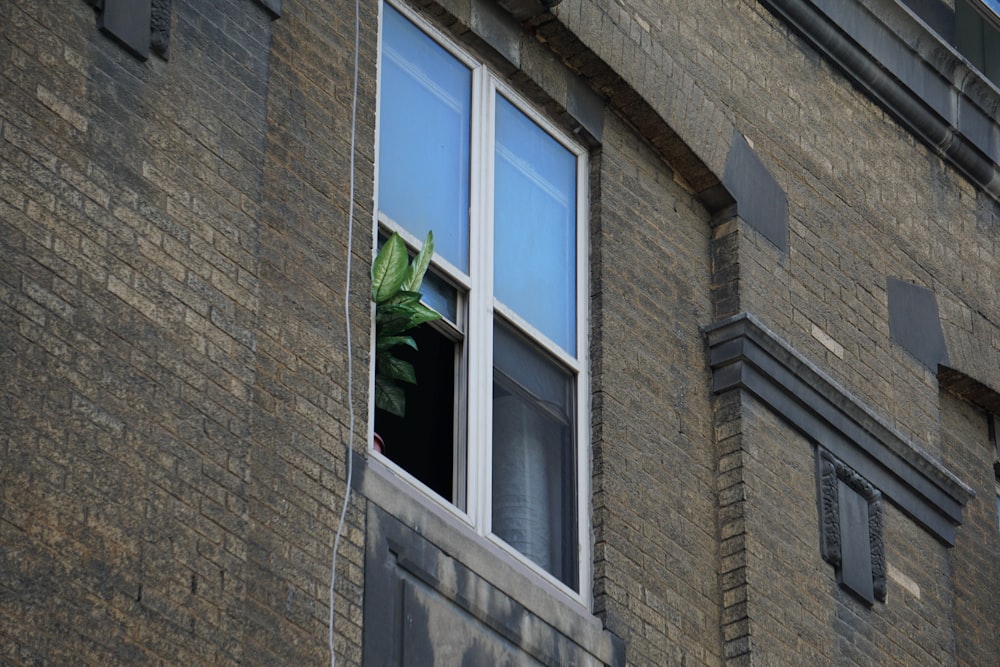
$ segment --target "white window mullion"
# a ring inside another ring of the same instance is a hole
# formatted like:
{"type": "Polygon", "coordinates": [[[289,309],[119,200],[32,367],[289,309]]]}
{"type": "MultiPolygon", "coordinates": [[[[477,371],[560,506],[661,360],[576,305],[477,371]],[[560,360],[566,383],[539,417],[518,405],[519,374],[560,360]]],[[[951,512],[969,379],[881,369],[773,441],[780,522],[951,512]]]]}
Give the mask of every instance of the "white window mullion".
{"type": "Polygon", "coordinates": [[[482,157],[483,177],[483,194],[482,229],[485,242],[482,254],[484,311],[482,325],[481,350],[486,372],[482,388],[485,394],[483,404],[485,408],[484,416],[483,453],[486,464],[483,471],[483,487],[484,499],[482,523],[484,534],[492,533],[493,461],[493,372],[494,288],[494,206],[495,107],[496,83],[491,77],[486,79],[482,94],[483,108],[483,127],[484,153],[482,157]]]}
{"type": "Polygon", "coordinates": [[[576,252],[577,282],[577,375],[575,388],[576,392],[577,418],[575,437],[577,487],[577,516],[579,593],[582,600],[592,602],[591,521],[591,471],[590,412],[591,404],[589,326],[590,265],[589,207],[589,167],[586,155],[580,154],[577,164],[577,243],[576,252]]]}
{"type": "Polygon", "coordinates": [[[453,445],[453,498],[456,505],[468,515],[470,502],[468,492],[468,445],[470,438],[468,430],[467,409],[462,399],[468,396],[468,380],[469,346],[468,333],[469,329],[468,316],[468,300],[467,291],[458,295],[457,310],[460,330],[463,334],[460,345],[456,348],[454,360],[455,368],[454,380],[455,394],[453,398],[453,422],[455,426],[453,445]]]}
{"type": "Polygon", "coordinates": [[[490,416],[492,380],[492,356],[488,353],[491,333],[489,323],[491,308],[492,260],[491,255],[492,228],[484,224],[492,199],[489,195],[492,185],[487,156],[491,153],[491,125],[486,119],[489,106],[488,91],[488,76],[484,68],[480,67],[473,74],[473,135],[471,145],[471,178],[470,217],[471,289],[469,295],[469,346],[474,352],[469,355],[469,382],[468,405],[469,441],[468,445],[469,513],[480,534],[486,534],[488,527],[490,506],[489,449],[487,445],[491,434],[490,416]]]}

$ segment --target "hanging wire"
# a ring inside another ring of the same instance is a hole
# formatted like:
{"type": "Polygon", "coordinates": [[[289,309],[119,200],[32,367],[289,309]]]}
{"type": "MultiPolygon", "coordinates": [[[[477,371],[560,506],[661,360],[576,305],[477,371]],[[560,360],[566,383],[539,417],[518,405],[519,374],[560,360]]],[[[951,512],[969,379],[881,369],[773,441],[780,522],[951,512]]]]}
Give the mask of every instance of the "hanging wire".
{"type": "Polygon", "coordinates": [[[355,433],[355,420],[353,396],[353,355],[350,310],[350,300],[353,242],[354,203],[355,199],[355,151],[359,66],[360,0],[354,0],[354,17],[355,21],[350,146],[349,171],[349,201],[347,226],[348,232],[344,307],[347,351],[347,399],[349,418],[349,432],[346,457],[347,472],[344,498],[333,546],[329,592],[329,634],[328,638],[331,667],[336,667],[336,658],[334,644],[335,610],[335,589],[338,547],[345,523],[351,492],[353,469],[353,445],[355,433]]]}

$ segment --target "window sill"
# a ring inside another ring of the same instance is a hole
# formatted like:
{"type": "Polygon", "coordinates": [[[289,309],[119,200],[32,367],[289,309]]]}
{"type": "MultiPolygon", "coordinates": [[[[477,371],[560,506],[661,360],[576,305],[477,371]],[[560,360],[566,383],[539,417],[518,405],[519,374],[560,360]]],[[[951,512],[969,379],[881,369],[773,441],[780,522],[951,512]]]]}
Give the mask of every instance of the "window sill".
{"type": "MultiPolygon", "coordinates": [[[[388,540],[389,548],[407,571],[401,577],[410,580],[413,574],[436,593],[448,598],[493,632],[504,634],[501,618],[509,617],[511,606],[520,608],[554,630],[592,660],[608,665],[624,665],[624,644],[604,627],[580,601],[563,591],[488,539],[475,533],[469,524],[398,476],[392,469],[373,456],[366,458],[354,453],[354,491],[379,508],[369,510],[368,558],[378,546],[373,541],[388,540]],[[464,581],[478,579],[475,596],[448,591],[449,583],[439,573],[446,572],[458,582],[464,577],[454,573],[460,569],[467,572],[464,581]],[[409,548],[399,544],[399,531],[412,532],[409,548]],[[493,595],[483,595],[481,589],[495,590],[493,595]],[[373,532],[373,522],[381,527],[373,532]],[[384,535],[372,535],[380,530],[384,535]]],[[[384,554],[379,554],[377,562],[382,565],[384,554]]]]}

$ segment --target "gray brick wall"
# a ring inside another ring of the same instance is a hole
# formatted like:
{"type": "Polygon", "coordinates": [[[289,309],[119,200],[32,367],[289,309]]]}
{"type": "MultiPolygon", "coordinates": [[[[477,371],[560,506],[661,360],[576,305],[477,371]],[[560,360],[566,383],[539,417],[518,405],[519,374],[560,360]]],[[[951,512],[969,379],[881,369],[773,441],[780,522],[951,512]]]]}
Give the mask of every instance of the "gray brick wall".
{"type": "MultiPolygon", "coordinates": [[[[344,302],[347,282],[350,134],[354,25],[349,11],[331,3],[285,3],[281,19],[275,22],[269,78],[268,128],[262,181],[264,190],[260,247],[262,284],[256,359],[255,415],[251,497],[252,545],[248,559],[256,583],[247,603],[254,627],[246,643],[261,664],[315,664],[328,659],[327,628],[331,553],[347,478],[345,451],[349,439],[348,354],[353,355],[355,450],[365,451],[369,366],[371,218],[374,121],[375,4],[365,3],[361,17],[355,206],[350,304],[353,349],[347,350],[344,302]]],[[[350,505],[340,547],[334,596],[336,657],[343,664],[361,663],[361,613],[364,554],[364,505],[357,497],[350,505]]]]}
{"type": "Polygon", "coordinates": [[[594,303],[593,321],[594,465],[595,612],[626,642],[630,664],[719,664],[716,558],[716,529],[712,518],[714,468],[706,375],[699,325],[710,317],[707,220],[661,162],[616,116],[607,117],[600,161],[601,176],[594,243],[594,303]]]}
{"type": "MultiPolygon", "coordinates": [[[[255,407],[267,301],[262,301],[262,227],[271,19],[251,2],[174,3],[171,60],[136,61],[96,31],[94,10],[82,2],[47,4],[11,2],[3,5],[0,149],[2,172],[4,371],[2,563],[4,662],[53,664],[230,663],[247,661],[271,637],[269,662],[295,662],[304,650],[311,659],[326,652],[323,632],[310,632],[306,650],[276,639],[302,620],[301,608],[324,607],[334,510],[333,462],[316,482],[326,513],[308,505],[297,521],[324,521],[313,542],[263,556],[268,568],[261,574],[264,481],[285,439],[266,440],[255,407]],[[304,560],[307,552],[322,574],[305,581],[287,563],[304,560]],[[259,612],[258,599],[277,610],[279,623],[259,612]],[[281,578],[280,605],[263,596],[281,578]]],[[[309,421],[344,420],[344,413],[322,405],[309,421]]],[[[287,511],[287,488],[267,499],[287,511]]],[[[338,426],[334,441],[323,443],[333,453],[342,445],[338,426]]],[[[317,609],[315,626],[325,628],[325,610],[317,609]]],[[[360,541],[355,528],[345,544],[360,541]]]]}
{"type": "MultiPolygon", "coordinates": [[[[648,3],[565,0],[550,14],[513,28],[523,69],[517,73],[471,26],[476,2],[419,2],[430,19],[491,63],[556,123],[572,130],[566,82],[584,82],[606,98],[602,141],[591,152],[591,323],[593,600],[559,615],[531,579],[470,532],[427,515],[449,542],[430,545],[525,611],[596,654],[613,655],[621,638],[626,664],[984,664],[996,655],[997,571],[999,545],[985,407],[1000,405],[998,205],[917,140],[757,1],[648,3]],[[813,442],[747,393],[713,395],[702,327],[739,312],[750,312],[860,404],[976,490],[950,549],[889,502],[884,520],[889,599],[868,608],[837,585],[835,571],[820,555],[813,442]],[[743,134],[788,198],[789,249],[785,254],[725,208],[731,201],[717,191],[735,130],[743,134]],[[935,293],[951,358],[946,384],[889,336],[888,278],[914,281],[935,293]],[[590,644],[570,635],[594,630],[580,616],[611,631],[590,644]]],[[[354,220],[349,222],[350,96],[355,38],[351,4],[286,0],[276,21],[255,2],[172,2],[170,60],[137,61],[96,29],[95,10],[82,0],[46,3],[0,2],[0,643],[0,662],[14,664],[318,664],[327,661],[328,570],[347,474],[347,446],[366,452],[378,3],[362,2],[354,220]],[[351,350],[344,309],[349,251],[351,350]]],[[[361,665],[365,628],[365,563],[371,502],[357,494],[348,509],[334,595],[337,661],[361,665]]],[[[404,481],[380,480],[381,493],[404,481]]]]}
{"type": "Polygon", "coordinates": [[[1000,522],[997,517],[996,480],[993,466],[997,456],[995,443],[990,442],[986,416],[982,410],[943,391],[941,398],[942,434],[947,459],[976,490],[977,500],[968,507],[965,523],[950,559],[949,583],[952,587],[952,612],[956,628],[955,645],[956,663],[962,665],[988,664],[1000,651],[1000,638],[995,631],[997,611],[1000,607],[1000,591],[993,583],[1000,579],[1000,522]]]}

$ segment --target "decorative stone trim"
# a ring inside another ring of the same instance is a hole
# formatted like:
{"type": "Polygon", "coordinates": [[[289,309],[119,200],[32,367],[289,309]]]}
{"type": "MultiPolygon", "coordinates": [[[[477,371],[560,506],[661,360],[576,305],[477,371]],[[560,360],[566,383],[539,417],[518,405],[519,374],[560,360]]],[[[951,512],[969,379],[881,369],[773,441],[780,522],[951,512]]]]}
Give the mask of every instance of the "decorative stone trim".
{"type": "Polygon", "coordinates": [[[152,0],[151,5],[151,35],[150,50],[166,60],[168,54],[171,19],[171,0],[152,0]]]}
{"type": "Polygon", "coordinates": [[[937,372],[939,365],[949,365],[949,357],[942,329],[934,292],[924,287],[890,277],[887,281],[887,287],[890,337],[931,370],[937,372]]]}
{"type": "Polygon", "coordinates": [[[882,494],[866,480],[819,446],[817,452],[817,465],[821,527],[820,538],[822,557],[837,569],[839,582],[845,587],[855,592],[870,604],[873,600],[886,601],[886,566],[884,553],[882,494]],[[868,522],[863,525],[853,525],[840,511],[842,502],[840,481],[860,496],[867,504],[868,522]],[[855,546],[854,553],[845,554],[845,532],[856,533],[848,538],[855,546]],[[869,552],[860,556],[856,553],[858,544],[869,552]],[[861,571],[863,562],[869,564],[867,571],[861,571]],[[862,531],[868,537],[859,536],[862,531]]]}
{"type": "Polygon", "coordinates": [[[281,17],[282,9],[282,0],[256,0],[258,4],[268,12],[272,19],[276,19],[281,17]]]}
{"type": "Polygon", "coordinates": [[[749,392],[801,433],[824,448],[879,489],[885,497],[946,545],[954,545],[956,527],[962,523],[962,509],[975,492],[934,459],[918,444],[906,439],[886,424],[872,411],[750,315],[743,313],[706,327],[715,394],[736,390],[749,392]]]}
{"type": "MultiPolygon", "coordinates": [[[[118,42],[130,53],[141,60],[147,60],[151,51],[165,60],[168,56],[171,22],[171,0],[84,0],[97,11],[97,23],[100,30],[118,42]]],[[[268,12],[272,19],[280,17],[281,7],[281,0],[257,0],[258,4],[268,12]]]]}
{"type": "Polygon", "coordinates": [[[997,130],[996,114],[1000,108],[1000,92],[978,72],[970,68],[960,55],[896,0],[878,3],[878,16],[860,2],[837,0],[762,0],[763,4],[784,20],[920,139],[996,199],[1000,199],[1000,134],[997,130]]]}
{"type": "Polygon", "coordinates": [[[535,18],[558,4],[562,0],[499,0],[499,4],[516,18],[520,23],[535,18]]]}
{"type": "Polygon", "coordinates": [[[100,30],[117,41],[134,56],[144,61],[149,57],[151,34],[151,8],[150,1],[130,2],[126,0],[87,0],[97,11],[97,23],[100,30]]]}
{"type": "Polygon", "coordinates": [[[723,179],[723,183],[737,202],[736,214],[784,253],[788,252],[788,222],[786,194],[755,153],[742,134],[734,130],[723,179]]]}
{"type": "Polygon", "coordinates": [[[367,510],[364,664],[464,664],[439,654],[437,663],[422,660],[435,652],[435,646],[402,637],[404,613],[424,618],[432,632],[455,635],[464,626],[467,633],[447,639],[452,644],[476,644],[489,649],[470,664],[497,664],[518,663],[527,656],[544,664],[571,664],[618,667],[625,665],[625,642],[602,626],[599,619],[490,541],[479,536],[457,515],[418,491],[377,460],[354,453],[353,491],[368,501],[367,510]],[[515,657],[499,650],[489,637],[499,635],[522,651],[515,657]],[[433,619],[453,619],[448,626],[433,619]],[[464,624],[467,617],[475,618],[477,623],[464,624]]]}

